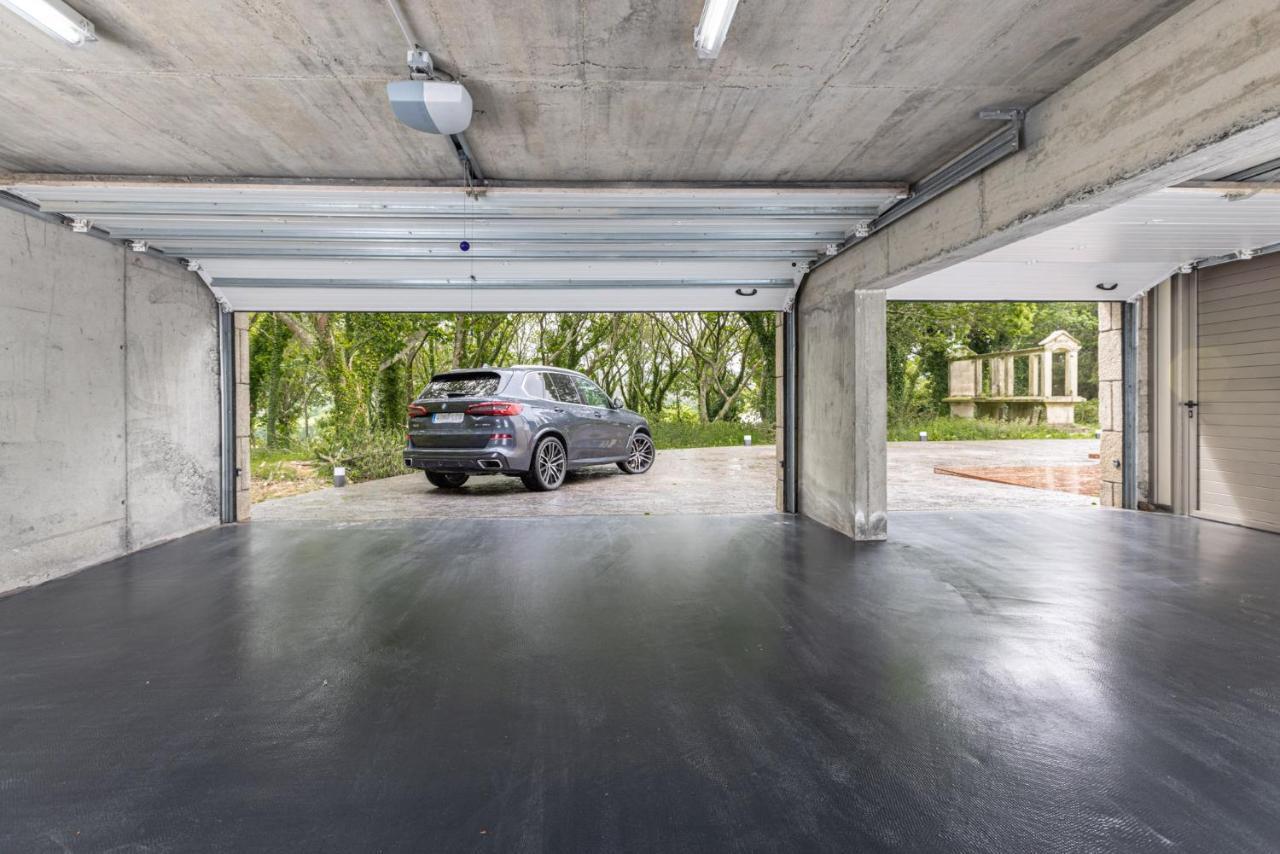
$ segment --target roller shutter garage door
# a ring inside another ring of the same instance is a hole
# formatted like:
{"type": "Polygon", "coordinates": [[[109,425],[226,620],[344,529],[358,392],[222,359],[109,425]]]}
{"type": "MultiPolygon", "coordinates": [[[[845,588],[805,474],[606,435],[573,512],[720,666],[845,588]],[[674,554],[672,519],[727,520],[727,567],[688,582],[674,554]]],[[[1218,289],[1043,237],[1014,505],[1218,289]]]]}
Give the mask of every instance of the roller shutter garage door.
{"type": "Polygon", "coordinates": [[[1199,514],[1212,519],[1280,532],[1280,252],[1251,260],[1202,269],[1199,274],[1197,334],[1198,436],[1198,474],[1199,514]]]}

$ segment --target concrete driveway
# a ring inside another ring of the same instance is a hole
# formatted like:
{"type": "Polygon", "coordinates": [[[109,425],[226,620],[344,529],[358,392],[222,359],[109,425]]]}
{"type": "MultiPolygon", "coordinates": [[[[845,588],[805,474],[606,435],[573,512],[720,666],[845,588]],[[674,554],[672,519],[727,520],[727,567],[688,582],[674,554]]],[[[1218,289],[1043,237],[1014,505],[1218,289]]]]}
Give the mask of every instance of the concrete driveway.
{"type": "MultiPolygon", "coordinates": [[[[363,521],[412,518],[771,513],[775,511],[776,456],[773,445],[660,451],[654,468],[644,476],[626,476],[614,466],[597,467],[575,474],[557,492],[529,493],[517,478],[475,477],[462,490],[452,491],[434,489],[420,472],[265,501],[253,506],[253,519],[274,520],[363,521]]],[[[1097,498],[1064,492],[998,483],[935,473],[935,467],[1090,466],[1089,453],[1098,451],[1097,440],[1030,440],[1022,441],[889,443],[889,511],[1091,506],[1097,498]]]]}
{"type": "Polygon", "coordinates": [[[968,470],[1003,468],[1033,469],[1037,468],[1096,467],[1098,462],[1088,456],[1099,451],[1099,441],[1095,439],[1050,439],[1046,440],[1021,440],[890,443],[888,465],[888,503],[890,511],[984,509],[1007,508],[1092,506],[1098,503],[1096,496],[991,482],[935,472],[938,467],[968,470]]]}
{"type": "Polygon", "coordinates": [[[440,490],[431,486],[420,472],[265,501],[254,506],[253,519],[363,521],[386,519],[449,517],[497,517],[559,515],[727,514],[772,513],[775,509],[776,449],[771,445],[659,451],[654,467],[644,475],[628,476],[612,465],[593,468],[572,475],[557,492],[530,493],[518,479],[499,476],[472,478],[462,490],[440,490]]]}

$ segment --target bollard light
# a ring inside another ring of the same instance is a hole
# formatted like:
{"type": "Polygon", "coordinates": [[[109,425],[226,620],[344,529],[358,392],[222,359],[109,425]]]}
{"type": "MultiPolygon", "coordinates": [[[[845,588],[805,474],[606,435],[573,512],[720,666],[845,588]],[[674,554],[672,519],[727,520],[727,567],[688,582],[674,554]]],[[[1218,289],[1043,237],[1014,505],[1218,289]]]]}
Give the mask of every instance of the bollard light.
{"type": "Polygon", "coordinates": [[[743,437],[743,442],[744,446],[752,446],[752,436],[749,434],[745,434],[743,437]]]}
{"type": "Polygon", "coordinates": [[[926,431],[919,431],[919,441],[924,442],[928,441],[928,435],[926,431]]]}
{"type": "Polygon", "coordinates": [[[333,471],[334,479],[334,486],[340,488],[345,486],[347,482],[345,468],[341,466],[335,466],[333,471]]]}

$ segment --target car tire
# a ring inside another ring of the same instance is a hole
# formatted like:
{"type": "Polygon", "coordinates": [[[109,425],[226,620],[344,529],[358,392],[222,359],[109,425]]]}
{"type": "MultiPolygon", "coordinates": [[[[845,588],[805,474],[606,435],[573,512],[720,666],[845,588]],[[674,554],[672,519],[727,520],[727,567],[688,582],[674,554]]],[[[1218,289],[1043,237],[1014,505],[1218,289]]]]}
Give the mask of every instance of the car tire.
{"type": "Polygon", "coordinates": [[[456,489],[461,487],[468,481],[469,477],[467,474],[431,472],[425,472],[427,480],[436,487],[442,489],[456,489]]]}
{"type": "Polygon", "coordinates": [[[547,436],[538,441],[531,456],[531,469],[520,478],[528,490],[539,492],[555,490],[561,486],[567,474],[567,454],[563,442],[554,436],[547,436]]]}
{"type": "Polygon", "coordinates": [[[627,474],[643,474],[651,468],[656,458],[656,449],[650,436],[644,433],[638,432],[632,436],[628,446],[628,458],[617,463],[620,470],[627,474]]]}

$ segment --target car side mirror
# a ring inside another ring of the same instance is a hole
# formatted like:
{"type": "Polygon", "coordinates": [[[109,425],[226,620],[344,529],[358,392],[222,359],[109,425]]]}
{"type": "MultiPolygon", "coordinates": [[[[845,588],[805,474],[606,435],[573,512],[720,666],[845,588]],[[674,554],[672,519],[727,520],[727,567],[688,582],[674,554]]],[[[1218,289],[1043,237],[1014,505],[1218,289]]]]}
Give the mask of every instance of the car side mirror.
{"type": "Polygon", "coordinates": [[[624,400],[620,397],[614,397],[611,403],[613,409],[620,409],[624,408],[624,400]]]}

